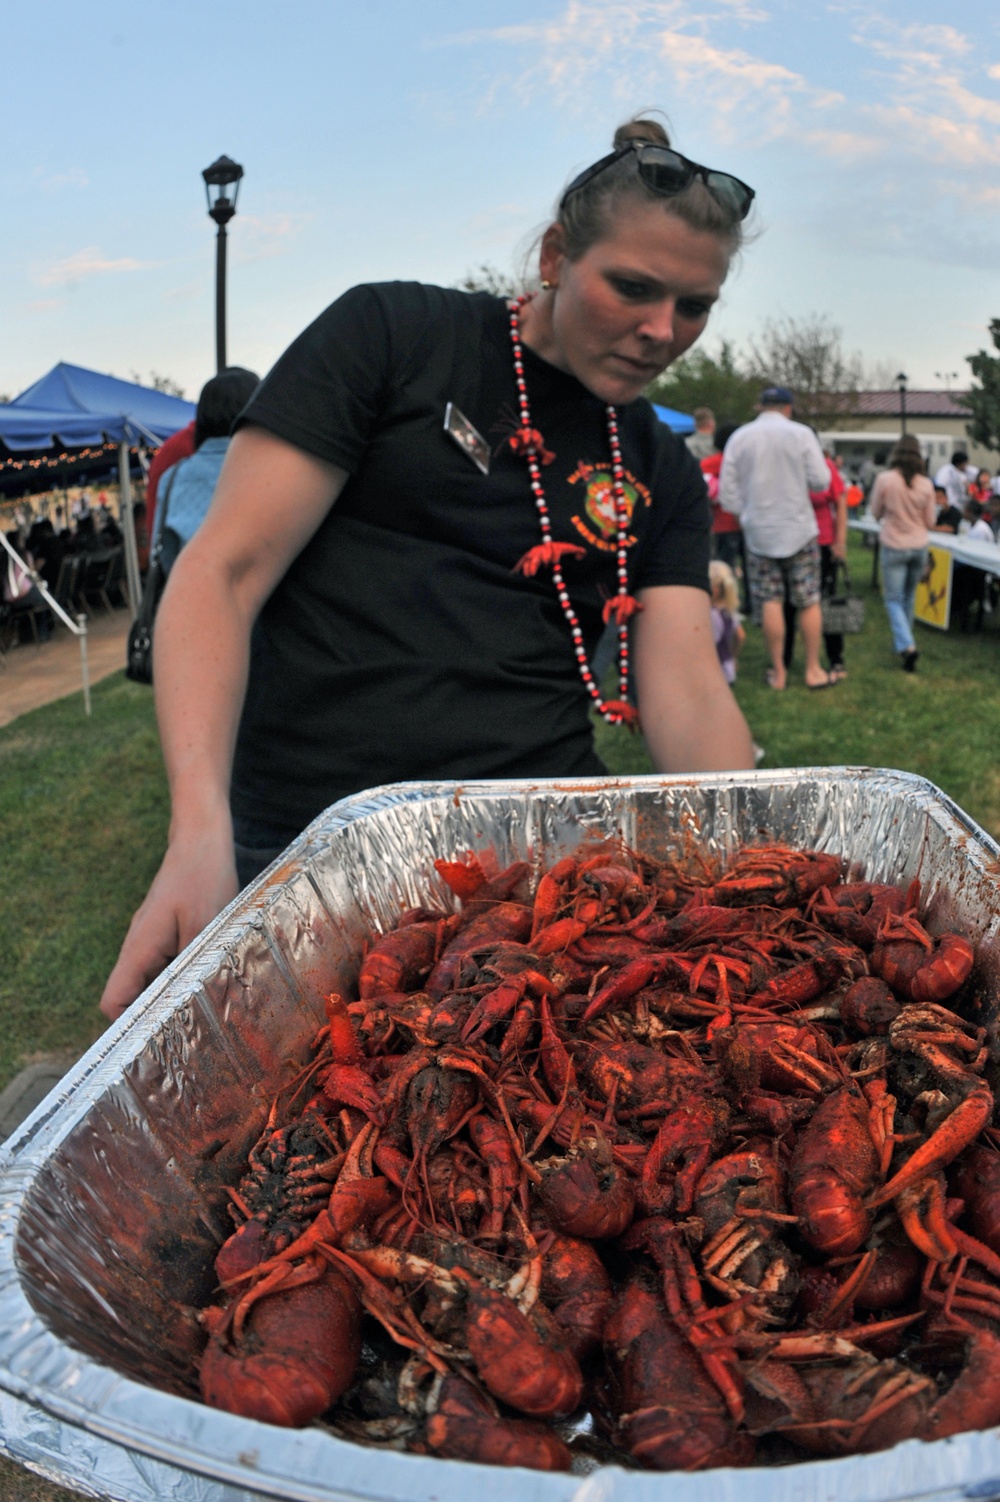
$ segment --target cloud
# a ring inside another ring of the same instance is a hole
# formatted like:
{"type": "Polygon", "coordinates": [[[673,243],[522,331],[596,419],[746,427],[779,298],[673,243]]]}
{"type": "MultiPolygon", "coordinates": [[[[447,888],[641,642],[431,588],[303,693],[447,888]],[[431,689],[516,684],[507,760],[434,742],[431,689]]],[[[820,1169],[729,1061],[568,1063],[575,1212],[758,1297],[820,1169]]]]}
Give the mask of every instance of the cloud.
{"type": "MultiPolygon", "coordinates": [[[[741,118],[740,127],[744,130],[748,110],[768,119],[763,135],[781,135],[791,126],[798,99],[819,110],[842,102],[843,95],[811,86],[803,76],[778,63],[770,62],[739,49],[717,47],[703,37],[676,30],[664,30],[658,37],[659,55],[669,64],[673,81],[683,89],[696,90],[711,102],[712,110],[723,119],[738,114],[741,118]]],[[[759,121],[757,135],[762,135],[759,121]]]]}
{"type": "Polygon", "coordinates": [[[86,172],[79,168],[71,168],[65,171],[46,175],[41,170],[36,174],[39,180],[39,184],[43,191],[50,192],[57,192],[68,187],[83,188],[89,186],[90,179],[86,172]]]}
{"type": "Polygon", "coordinates": [[[901,20],[899,0],[827,0],[821,11],[838,34],[830,42],[854,48],[854,57],[826,48],[804,52],[785,26],[788,1],[712,0],[547,0],[546,9],[529,22],[465,32],[443,44],[476,48],[486,81],[477,80],[479,110],[545,99],[570,116],[591,113],[598,97],[606,108],[630,111],[638,100],[660,98],[713,141],[698,151],[728,149],[762,189],[778,156],[757,164],[754,154],[780,147],[782,171],[822,185],[822,200],[812,218],[818,238],[828,239],[831,224],[868,216],[865,249],[959,266],[986,266],[995,238],[1000,152],[1000,63],[990,63],[980,39],[955,24],[901,20]],[[969,226],[977,211],[984,222],[969,226]]]}
{"type": "Polygon", "coordinates": [[[45,313],[55,311],[62,308],[65,303],[65,299],[61,298],[44,298],[27,303],[25,306],[26,311],[36,313],[45,313]]]}
{"type": "Polygon", "coordinates": [[[517,73],[496,75],[483,89],[479,108],[490,108],[507,88],[526,101],[544,93],[572,111],[591,111],[596,91],[609,99],[632,102],[642,93],[687,96],[708,108],[719,136],[732,140],[737,114],[740,139],[768,140],[792,129],[797,106],[819,111],[841,103],[843,95],[812,84],[806,77],[772,58],[732,45],[734,30],[762,27],[771,20],[770,12],[745,0],[705,0],[696,6],[691,0],[607,0],[601,5],[585,0],[567,0],[562,10],[547,19],[467,33],[447,39],[451,45],[485,45],[518,53],[517,73]]]}
{"type": "Polygon", "coordinates": [[[147,269],[162,263],[152,262],[143,262],[131,257],[113,259],[104,255],[98,247],[88,247],[60,260],[35,268],[32,279],[40,286],[61,285],[74,286],[82,280],[93,276],[147,269]]]}
{"type": "MultiPolygon", "coordinates": [[[[1000,100],[976,89],[975,49],[972,40],[950,25],[898,25],[875,13],[858,22],[852,39],[876,59],[875,77],[881,101],[862,110],[885,133],[886,147],[919,155],[925,163],[929,157],[950,170],[1000,165],[1000,100]]],[[[986,78],[1000,79],[1000,67],[981,69],[986,78]]]]}
{"type": "Polygon", "coordinates": [[[831,129],[806,132],[801,139],[841,165],[852,165],[859,161],[873,157],[882,149],[883,143],[876,135],[867,136],[853,130],[846,129],[840,130],[831,129]]]}
{"type": "Polygon", "coordinates": [[[311,213],[276,213],[269,215],[240,215],[230,230],[230,251],[236,264],[244,264],[285,254],[314,217],[311,213]]]}

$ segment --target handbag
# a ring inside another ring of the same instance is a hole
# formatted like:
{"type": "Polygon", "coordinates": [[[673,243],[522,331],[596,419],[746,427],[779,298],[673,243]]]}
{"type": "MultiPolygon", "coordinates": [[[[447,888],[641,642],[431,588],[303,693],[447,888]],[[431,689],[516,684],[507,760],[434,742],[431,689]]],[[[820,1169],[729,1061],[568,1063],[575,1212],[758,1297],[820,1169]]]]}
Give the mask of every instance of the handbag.
{"type": "Polygon", "coordinates": [[[824,634],[833,635],[858,634],[863,629],[865,614],[865,604],[861,597],[851,593],[851,582],[846,564],[837,560],[834,569],[830,593],[821,599],[822,629],[824,634]],[[841,571],[843,576],[841,584],[837,578],[841,571]]]}
{"type": "Polygon", "coordinates": [[[136,616],[128,630],[125,675],[130,681],[151,685],[153,680],[152,663],[153,629],[156,614],[166,580],[162,557],[163,539],[170,494],[181,460],[170,475],[157,515],[156,530],[141,601],[136,616]]]}
{"type": "Polygon", "coordinates": [[[26,567],[20,562],[16,563],[8,554],[6,580],[3,591],[3,598],[6,603],[14,604],[28,596],[34,587],[31,576],[26,567]]]}

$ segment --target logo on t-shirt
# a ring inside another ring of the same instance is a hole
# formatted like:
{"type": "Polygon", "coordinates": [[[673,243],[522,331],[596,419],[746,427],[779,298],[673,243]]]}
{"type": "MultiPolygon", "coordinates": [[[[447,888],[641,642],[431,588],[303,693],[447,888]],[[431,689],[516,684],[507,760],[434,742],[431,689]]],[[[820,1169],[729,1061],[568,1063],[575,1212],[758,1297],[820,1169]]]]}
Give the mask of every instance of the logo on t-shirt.
{"type": "MultiPolygon", "coordinates": [[[[568,484],[585,483],[586,497],[583,508],[585,516],[575,515],[571,517],[572,524],[589,543],[603,551],[614,552],[617,547],[617,522],[611,468],[580,461],[577,468],[568,478],[568,484]]],[[[623,482],[624,501],[629,524],[640,499],[647,509],[651,504],[651,494],[644,485],[626,469],[623,482]]],[[[625,544],[629,548],[637,541],[634,535],[627,534],[625,544]]]]}

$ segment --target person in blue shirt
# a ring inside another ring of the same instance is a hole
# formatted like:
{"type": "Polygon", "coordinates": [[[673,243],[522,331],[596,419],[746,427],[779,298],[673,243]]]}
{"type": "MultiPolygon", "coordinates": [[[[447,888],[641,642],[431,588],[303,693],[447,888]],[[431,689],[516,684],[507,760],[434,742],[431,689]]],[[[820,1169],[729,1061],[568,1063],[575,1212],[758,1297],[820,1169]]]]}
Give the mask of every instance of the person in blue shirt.
{"type": "Polygon", "coordinates": [[[165,575],[169,572],[180,550],[194,535],[208,511],[229,445],[232,425],[259,385],[259,377],[249,370],[234,366],[225,369],[206,383],[200,395],[196,412],[193,453],[165,471],[159,482],[160,524],[163,528],[161,559],[165,575]]]}

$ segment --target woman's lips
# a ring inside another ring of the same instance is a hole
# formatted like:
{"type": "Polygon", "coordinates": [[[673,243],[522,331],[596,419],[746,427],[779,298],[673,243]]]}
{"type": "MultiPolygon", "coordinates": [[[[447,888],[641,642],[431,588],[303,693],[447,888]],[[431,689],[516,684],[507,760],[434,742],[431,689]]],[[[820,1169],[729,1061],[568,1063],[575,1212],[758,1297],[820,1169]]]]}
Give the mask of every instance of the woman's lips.
{"type": "Polygon", "coordinates": [[[657,375],[662,368],[658,363],[638,360],[616,352],[613,357],[635,373],[650,377],[657,375]]]}

